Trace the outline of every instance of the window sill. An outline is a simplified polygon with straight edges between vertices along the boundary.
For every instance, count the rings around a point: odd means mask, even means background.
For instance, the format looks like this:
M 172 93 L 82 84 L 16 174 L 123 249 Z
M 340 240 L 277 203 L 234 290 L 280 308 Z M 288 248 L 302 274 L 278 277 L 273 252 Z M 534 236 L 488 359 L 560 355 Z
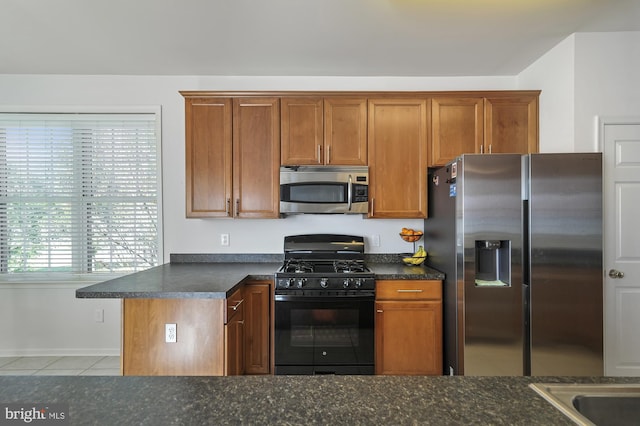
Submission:
M 0 287 L 4 288 L 39 287 L 64 286 L 65 287 L 82 287 L 117 278 L 127 274 L 128 273 L 121 273 L 117 274 L 109 273 L 81 274 L 68 274 L 62 273 L 48 274 L 44 273 L 40 274 L 0 274 Z

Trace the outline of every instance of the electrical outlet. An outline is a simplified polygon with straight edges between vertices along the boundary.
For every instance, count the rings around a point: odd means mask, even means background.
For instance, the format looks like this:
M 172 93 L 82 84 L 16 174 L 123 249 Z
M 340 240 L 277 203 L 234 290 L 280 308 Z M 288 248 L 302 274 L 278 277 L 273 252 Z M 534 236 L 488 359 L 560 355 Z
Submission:
M 94 311 L 94 321 L 98 323 L 100 323 L 104 322 L 104 309 L 99 308 Z
M 376 247 L 379 247 L 380 245 L 380 235 L 376 234 L 377 235 L 372 235 L 372 245 Z
M 167 324 L 169 323 L 165 324 L 165 342 L 168 343 L 176 343 L 177 341 L 177 325 L 175 324 Z
M 220 244 L 223 246 L 229 246 L 230 244 L 230 239 L 229 234 L 220 234 Z

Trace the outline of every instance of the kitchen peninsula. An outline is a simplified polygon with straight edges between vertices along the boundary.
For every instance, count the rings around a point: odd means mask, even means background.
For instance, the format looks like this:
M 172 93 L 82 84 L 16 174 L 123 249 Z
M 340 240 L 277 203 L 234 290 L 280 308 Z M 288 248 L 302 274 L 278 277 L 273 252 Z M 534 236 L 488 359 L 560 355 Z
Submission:
M 274 274 L 282 264 L 281 255 L 172 255 L 170 263 L 77 290 L 76 298 L 123 298 L 122 319 L 122 375 L 184 375 L 195 376 L 249 374 L 268 374 L 272 372 L 272 315 L 272 291 Z M 400 263 L 397 255 L 371 255 L 369 265 L 377 280 L 429 280 L 439 282 L 444 278 L 442 273 L 424 266 L 406 266 Z M 166 327 L 174 327 L 173 340 L 168 336 Z
M 244 254 L 194 255 L 171 255 L 170 263 L 151 268 L 147 270 L 89 286 L 76 290 L 76 298 L 168 298 L 225 299 L 244 282 L 252 280 L 272 280 L 275 273 L 282 264 L 282 255 Z M 445 276 L 440 272 L 426 266 L 406 266 L 399 262 L 399 256 L 394 254 L 388 255 L 370 255 L 368 265 L 379 280 L 442 280 Z

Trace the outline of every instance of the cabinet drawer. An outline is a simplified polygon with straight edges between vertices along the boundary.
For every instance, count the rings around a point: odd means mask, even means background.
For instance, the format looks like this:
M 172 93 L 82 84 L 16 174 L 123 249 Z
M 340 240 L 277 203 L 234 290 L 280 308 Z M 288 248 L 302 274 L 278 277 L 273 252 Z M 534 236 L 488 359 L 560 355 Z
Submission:
M 234 292 L 231 296 L 226 299 L 225 320 L 225 324 L 229 323 L 236 315 L 241 315 L 241 319 L 244 311 L 244 298 L 243 289 L 241 288 Z
M 442 296 L 442 282 L 438 280 L 378 280 L 376 283 L 376 300 L 441 300 Z

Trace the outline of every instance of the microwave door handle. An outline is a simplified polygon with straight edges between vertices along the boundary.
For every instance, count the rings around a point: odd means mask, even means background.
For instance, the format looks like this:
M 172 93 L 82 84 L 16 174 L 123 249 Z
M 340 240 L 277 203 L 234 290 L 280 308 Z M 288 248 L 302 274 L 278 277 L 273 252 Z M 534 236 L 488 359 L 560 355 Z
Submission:
M 351 211 L 352 205 L 352 194 L 353 188 L 352 177 L 353 176 L 349 175 L 348 182 L 348 210 Z

